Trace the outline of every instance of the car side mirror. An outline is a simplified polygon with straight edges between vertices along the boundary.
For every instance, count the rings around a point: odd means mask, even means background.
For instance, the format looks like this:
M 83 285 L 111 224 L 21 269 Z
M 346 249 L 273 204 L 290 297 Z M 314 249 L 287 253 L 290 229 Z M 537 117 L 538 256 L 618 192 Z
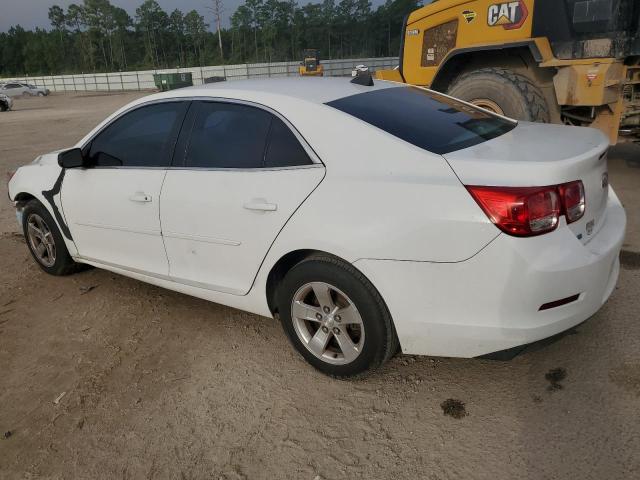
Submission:
M 58 164 L 63 168 L 78 168 L 85 167 L 87 163 L 81 149 L 79 148 L 75 148 L 59 153 L 58 158 Z

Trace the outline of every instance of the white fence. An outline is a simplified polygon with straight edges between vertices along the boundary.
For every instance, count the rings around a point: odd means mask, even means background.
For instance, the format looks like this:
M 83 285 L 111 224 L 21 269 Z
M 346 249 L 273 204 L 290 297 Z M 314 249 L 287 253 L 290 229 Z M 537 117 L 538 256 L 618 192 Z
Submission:
M 71 92 L 84 91 L 111 91 L 156 89 L 153 77 L 153 73 L 191 73 L 194 85 L 204 84 L 204 79 L 210 77 L 223 77 L 228 80 L 275 77 L 294 76 L 298 75 L 299 62 L 278 62 L 269 63 L 228 65 L 156 70 L 49 76 L 37 76 L 15 77 L 8 79 L 0 79 L 3 83 L 10 80 L 34 84 L 41 87 L 45 87 L 53 91 Z M 321 60 L 326 76 L 341 76 L 350 75 L 354 66 L 361 64 L 367 65 L 371 70 L 394 68 L 398 63 L 398 57 L 386 57 L 382 58 L 369 58 L 330 60 Z

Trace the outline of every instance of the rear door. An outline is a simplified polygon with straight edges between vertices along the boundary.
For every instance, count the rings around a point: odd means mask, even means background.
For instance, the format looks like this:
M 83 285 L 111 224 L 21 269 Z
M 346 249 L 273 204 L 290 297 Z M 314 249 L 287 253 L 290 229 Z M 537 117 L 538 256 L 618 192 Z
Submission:
M 280 230 L 298 207 L 320 182 L 324 175 L 324 167 L 299 135 L 282 117 L 261 107 L 240 103 L 216 101 L 197 101 L 191 108 L 177 146 L 173 168 L 167 173 L 162 191 L 160 217 L 170 268 L 170 275 L 175 281 L 222 292 L 244 294 L 248 292 L 261 263 Z

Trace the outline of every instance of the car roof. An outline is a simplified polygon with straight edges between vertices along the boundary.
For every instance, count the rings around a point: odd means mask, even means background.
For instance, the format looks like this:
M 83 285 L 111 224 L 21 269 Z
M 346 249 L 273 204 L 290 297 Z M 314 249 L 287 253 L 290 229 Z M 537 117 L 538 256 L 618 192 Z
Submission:
M 225 81 L 180 89 L 184 94 L 212 96 L 223 96 L 228 93 L 237 96 L 246 93 L 284 96 L 321 104 L 349 96 L 404 85 L 399 83 L 375 80 L 373 86 L 364 86 L 351 83 L 351 77 L 328 77 L 314 78 L 292 77 L 283 77 L 281 78 L 273 78 Z

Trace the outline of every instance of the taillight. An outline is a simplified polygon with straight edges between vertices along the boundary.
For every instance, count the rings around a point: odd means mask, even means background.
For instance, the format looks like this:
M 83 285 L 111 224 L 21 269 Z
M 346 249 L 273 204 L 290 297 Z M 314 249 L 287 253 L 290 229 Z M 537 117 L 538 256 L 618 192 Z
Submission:
M 565 214 L 567 218 L 567 223 L 575 222 L 584 215 L 585 207 L 584 187 L 581 181 L 576 181 L 561 185 L 544 187 L 504 187 L 482 186 L 466 186 L 468 190 L 479 205 L 496 226 L 506 233 L 516 236 L 533 236 L 551 232 L 557 228 L 560 215 Z
M 583 183 L 580 181 L 575 181 L 570 183 L 564 184 L 559 186 L 559 191 L 563 201 L 564 212 L 567 219 L 567 223 L 571 223 L 577 221 L 584 215 L 585 209 L 585 196 Z
M 522 188 L 516 187 L 501 187 L 467 186 L 468 190 L 490 219 L 502 230 L 506 233 L 517 236 L 530 236 L 537 235 L 554 230 L 558 224 L 560 212 L 560 200 L 556 187 L 526 187 Z

